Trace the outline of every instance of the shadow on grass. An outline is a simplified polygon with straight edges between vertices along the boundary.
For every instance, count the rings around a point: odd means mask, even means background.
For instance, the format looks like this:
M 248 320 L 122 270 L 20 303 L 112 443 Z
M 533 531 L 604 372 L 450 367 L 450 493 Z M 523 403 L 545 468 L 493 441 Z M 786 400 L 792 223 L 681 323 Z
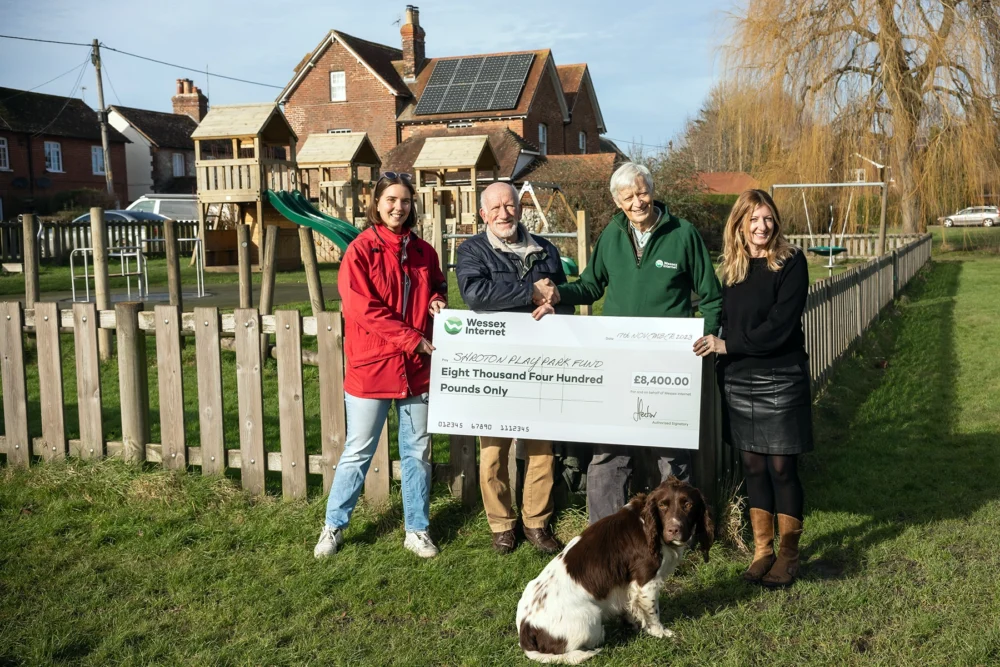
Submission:
M 817 451 L 802 460 L 807 513 L 815 510 L 867 517 L 855 526 L 809 537 L 801 577 L 815 579 L 849 577 L 861 571 L 869 549 L 898 536 L 912 526 L 968 517 L 1000 493 L 983 471 L 1000 469 L 996 433 L 959 434 L 956 421 L 961 407 L 956 398 L 957 375 L 955 301 L 963 265 L 956 262 L 935 263 L 917 278 L 902 300 L 899 311 L 879 325 L 852 358 L 845 359 L 827 390 L 815 405 Z

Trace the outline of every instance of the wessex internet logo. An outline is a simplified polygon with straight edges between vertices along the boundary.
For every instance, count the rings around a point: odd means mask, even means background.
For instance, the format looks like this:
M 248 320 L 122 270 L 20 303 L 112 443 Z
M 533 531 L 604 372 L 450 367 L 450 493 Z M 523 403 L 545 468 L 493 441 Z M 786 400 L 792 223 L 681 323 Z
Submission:
M 457 317 L 449 317 L 444 324 L 444 328 L 447 333 L 453 335 L 460 333 L 464 324 L 461 319 Z
M 463 321 L 461 317 L 449 317 L 444 323 L 443 327 L 446 332 L 451 335 L 455 335 L 463 332 L 468 335 L 484 336 L 506 336 L 506 322 L 483 320 L 476 318 L 467 318 Z

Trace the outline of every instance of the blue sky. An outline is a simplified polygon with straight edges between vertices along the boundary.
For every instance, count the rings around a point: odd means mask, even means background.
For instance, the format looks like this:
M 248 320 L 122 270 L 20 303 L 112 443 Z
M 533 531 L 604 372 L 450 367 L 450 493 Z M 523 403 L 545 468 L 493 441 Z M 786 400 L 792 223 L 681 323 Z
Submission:
M 607 1 L 511 2 L 486 5 L 473 2 L 417 0 L 430 58 L 512 50 L 551 48 L 557 64 L 588 62 L 608 130 L 607 135 L 625 147 L 632 141 L 660 147 L 682 130 L 686 119 L 696 113 L 719 72 L 719 48 L 729 28 L 726 14 L 736 0 L 702 0 L 694 2 L 627 3 L 620 14 L 609 10 L 616 5 Z M 95 36 L 108 46 L 185 66 L 281 86 L 290 79 L 294 65 L 332 28 L 387 45 L 400 46 L 398 19 L 403 18 L 406 2 L 355 2 L 300 0 L 293 3 L 255 0 L 168 0 L 155 3 L 118 0 L 79 2 L 68 0 L 0 0 L 0 34 L 89 43 Z M 270 101 L 279 90 L 228 81 L 140 60 L 104 50 L 106 103 L 168 111 L 176 77 L 189 77 L 218 104 Z M 84 62 L 87 48 L 0 39 L 0 86 L 30 89 Z M 95 71 L 88 66 L 74 95 L 96 107 Z M 67 95 L 73 92 L 77 70 L 41 88 L 39 92 Z

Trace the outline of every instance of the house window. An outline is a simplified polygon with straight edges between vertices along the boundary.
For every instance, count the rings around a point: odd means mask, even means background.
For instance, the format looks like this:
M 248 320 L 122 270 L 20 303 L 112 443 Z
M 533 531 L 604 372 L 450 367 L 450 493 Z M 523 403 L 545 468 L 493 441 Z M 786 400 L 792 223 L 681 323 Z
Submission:
M 349 128 L 336 128 L 334 129 L 328 129 L 328 133 L 333 134 L 347 134 L 353 131 Z
M 0 170 L 6 171 L 11 169 L 10 168 L 7 138 L 0 137 Z
M 448 123 L 447 127 L 450 129 L 463 128 L 470 128 L 476 125 L 472 122 L 468 121 L 454 121 Z
M 63 164 L 61 150 L 61 144 L 58 142 L 49 142 L 44 142 L 45 162 L 45 171 L 63 173 Z
M 346 86 L 345 73 L 342 71 L 337 71 L 333 72 L 330 72 L 330 100 L 335 102 L 346 101 Z
M 580 153 L 587 153 L 587 140 L 586 133 L 581 131 L 578 135 L 578 145 Z
M 92 162 L 92 173 L 95 175 L 105 175 L 105 169 L 104 154 L 102 146 L 92 146 L 91 154 Z
M 539 146 L 540 152 L 543 156 L 547 154 L 547 125 L 541 122 L 538 129 L 538 136 Z
M 186 176 L 185 161 L 185 156 L 181 153 L 173 153 L 172 158 L 173 177 L 178 178 Z

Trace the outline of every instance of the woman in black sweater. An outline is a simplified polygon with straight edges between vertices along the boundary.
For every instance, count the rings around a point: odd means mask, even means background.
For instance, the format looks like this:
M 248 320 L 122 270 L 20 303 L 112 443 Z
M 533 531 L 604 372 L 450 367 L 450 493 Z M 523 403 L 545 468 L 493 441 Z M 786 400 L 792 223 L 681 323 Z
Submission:
M 779 212 L 770 196 L 762 190 L 749 190 L 740 195 L 731 212 L 724 231 L 724 250 L 721 267 L 723 290 L 722 330 L 719 338 L 711 334 L 695 341 L 694 350 L 699 356 L 718 353 L 718 371 L 723 400 L 724 438 L 740 451 L 745 474 L 755 545 L 754 560 L 743 576 L 748 581 L 774 587 L 791 585 L 797 572 L 803 513 L 803 493 L 797 470 L 797 455 L 813 449 L 810 382 L 801 321 L 809 286 L 807 263 L 802 252 L 782 236 Z M 774 517 L 776 513 L 781 545 L 774 558 Z

